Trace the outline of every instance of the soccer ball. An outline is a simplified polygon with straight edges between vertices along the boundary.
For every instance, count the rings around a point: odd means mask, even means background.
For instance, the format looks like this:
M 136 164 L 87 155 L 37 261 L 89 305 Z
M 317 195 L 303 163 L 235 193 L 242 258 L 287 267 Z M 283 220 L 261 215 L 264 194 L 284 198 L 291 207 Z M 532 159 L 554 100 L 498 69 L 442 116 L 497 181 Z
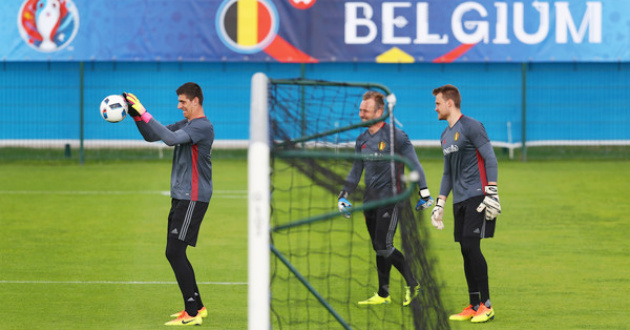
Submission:
M 100 109 L 100 113 L 103 118 L 107 121 L 112 123 L 116 123 L 122 121 L 127 115 L 128 111 L 128 107 L 126 102 L 122 95 L 109 95 L 101 102 Z

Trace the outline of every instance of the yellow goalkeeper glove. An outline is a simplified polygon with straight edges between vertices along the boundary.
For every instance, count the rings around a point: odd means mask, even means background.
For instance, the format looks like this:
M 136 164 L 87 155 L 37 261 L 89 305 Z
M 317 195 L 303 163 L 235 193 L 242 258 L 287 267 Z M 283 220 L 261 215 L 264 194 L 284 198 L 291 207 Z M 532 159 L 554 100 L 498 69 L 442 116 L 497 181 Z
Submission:
M 146 111 L 146 110 L 139 100 L 134 94 L 130 93 L 123 92 L 123 94 L 122 94 L 128 105 L 128 110 L 129 112 L 133 117 L 138 116 L 142 116 Z

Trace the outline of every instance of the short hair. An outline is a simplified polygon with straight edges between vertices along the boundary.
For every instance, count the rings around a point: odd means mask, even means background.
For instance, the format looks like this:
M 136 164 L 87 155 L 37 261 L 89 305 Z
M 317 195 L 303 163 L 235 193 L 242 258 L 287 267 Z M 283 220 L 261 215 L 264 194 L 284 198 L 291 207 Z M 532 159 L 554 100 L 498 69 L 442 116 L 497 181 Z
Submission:
M 460 109 L 461 107 L 461 96 L 459 90 L 454 85 L 448 84 L 434 89 L 433 91 L 433 95 L 436 96 L 440 93 L 442 93 L 442 96 L 444 100 L 451 100 L 453 101 L 456 108 Z
M 376 107 L 375 111 L 376 110 L 380 109 L 384 109 L 385 100 L 384 102 L 385 97 L 382 93 L 375 91 L 368 91 L 364 93 L 363 98 L 364 102 L 366 100 L 372 99 L 375 101 Z
M 196 96 L 197 97 L 199 101 L 199 105 L 203 105 L 203 93 L 201 87 L 197 84 L 192 82 L 188 82 L 180 86 L 176 91 L 177 95 L 185 95 L 189 100 L 193 100 Z

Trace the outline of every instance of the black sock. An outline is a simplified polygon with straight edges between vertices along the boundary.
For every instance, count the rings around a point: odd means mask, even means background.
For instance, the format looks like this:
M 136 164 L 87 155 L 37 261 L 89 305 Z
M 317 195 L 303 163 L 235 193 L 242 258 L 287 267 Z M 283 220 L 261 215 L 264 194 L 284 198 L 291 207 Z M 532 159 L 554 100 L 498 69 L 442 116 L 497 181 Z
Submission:
M 417 281 L 414 278 L 409 266 L 406 263 L 404 255 L 399 250 L 395 249 L 393 253 L 390 256 L 391 261 L 394 266 L 402 275 L 406 282 L 407 286 L 414 287 L 418 285 Z
M 188 244 L 175 238 L 169 238 L 167 241 L 166 256 L 173 270 L 184 300 L 186 312 L 191 316 L 197 315 L 198 307 L 198 301 L 194 293 L 198 292 L 193 268 L 188 259 L 186 253 L 186 251 Z
M 198 292 L 198 291 L 197 287 L 196 290 L 194 294 L 195 299 L 197 303 L 197 309 L 200 310 L 205 306 L 203 304 L 201 298 Z
M 470 238 L 466 237 L 460 242 L 461 246 L 462 254 L 464 258 L 464 269 L 470 293 L 477 292 L 479 293 L 479 298 L 475 298 L 474 302 L 478 303 L 488 301 L 490 298 L 488 280 L 488 275 L 487 264 L 480 248 L 480 238 Z M 473 304 L 473 297 L 471 294 L 471 304 L 475 305 L 477 304 Z
M 189 297 L 185 302 L 185 309 L 188 314 L 188 315 L 193 317 L 197 315 L 198 313 L 197 302 L 195 298 L 193 297 Z
M 200 292 L 196 283 L 196 280 L 195 282 L 194 293 L 194 297 L 197 302 L 197 309 L 200 310 L 204 307 L 204 305 L 201 299 L 199 292 Z M 194 273 L 194 271 L 192 265 L 188 259 L 187 259 L 190 269 L 193 270 L 193 275 Z
M 483 303 L 484 301 L 484 304 L 490 300 L 489 287 L 487 275 L 487 273 L 486 272 L 486 276 L 478 279 L 478 284 L 480 291 L 480 298 Z M 486 307 L 488 307 L 487 304 Z
M 390 273 L 392 264 L 389 258 L 386 258 L 381 256 L 377 256 L 376 259 L 377 269 L 378 273 L 379 285 L 378 295 L 385 298 L 389 296 L 389 285 Z
M 469 292 L 469 297 L 470 305 L 472 305 L 474 307 L 479 305 L 481 300 L 480 301 L 480 296 L 479 292 Z

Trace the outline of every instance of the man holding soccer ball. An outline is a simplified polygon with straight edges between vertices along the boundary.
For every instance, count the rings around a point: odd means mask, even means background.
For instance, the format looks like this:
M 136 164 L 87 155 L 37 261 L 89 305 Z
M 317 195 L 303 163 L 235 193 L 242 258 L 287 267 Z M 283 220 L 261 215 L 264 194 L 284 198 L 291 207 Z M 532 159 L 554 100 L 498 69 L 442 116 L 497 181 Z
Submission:
M 443 132 L 440 139 L 444 157 L 444 168 L 439 195 L 431 217 L 432 224 L 439 230 L 443 229 L 443 208 L 449 192 L 453 191 L 454 233 L 455 241 L 460 243 L 464 264 L 464 271 L 469 293 L 469 305 L 460 313 L 449 316 L 450 320 L 480 323 L 494 318 L 494 312 L 490 300 L 487 264 L 480 247 L 480 239 L 493 237 L 496 223 L 495 219 L 501 212 L 497 187 L 498 165 L 492 146 L 484 127 L 480 122 L 470 117 L 462 115 L 460 108 L 461 96 L 458 89 L 451 84 L 433 89 L 438 120 L 447 120 L 448 126 Z
M 402 305 L 407 307 L 418 294 L 420 287 L 408 266 L 402 253 L 393 246 L 393 239 L 397 226 L 401 205 L 391 204 L 374 209 L 364 211 L 366 225 L 372 241 L 373 248 L 376 253 L 376 261 L 379 285 L 378 291 L 369 299 L 357 303 L 361 305 L 370 305 L 391 304 L 391 299 L 389 291 L 390 272 L 393 265 L 401 273 L 407 284 Z M 422 210 L 432 206 L 433 200 L 428 190 L 425 175 L 414 148 L 406 134 L 401 130 L 394 128 L 394 141 L 391 141 L 389 124 L 382 121 L 373 124 L 356 139 L 355 153 L 372 156 L 389 155 L 392 147 L 396 154 L 406 158 L 414 164 L 414 169 L 418 175 L 417 180 L 420 188 L 419 192 L 420 198 L 416 206 L 416 210 Z M 365 191 L 364 202 L 375 201 L 393 196 L 393 188 L 396 183 L 392 181 L 391 170 L 391 162 L 382 160 L 355 160 L 338 199 L 338 209 L 349 219 L 351 215 L 352 206 L 347 198 L 356 188 L 364 171 Z M 363 96 L 359 109 L 359 117 L 364 122 L 382 117 L 385 103 L 383 94 L 373 91 L 368 91 Z M 396 168 L 397 178 L 402 174 L 402 168 Z
M 171 207 L 168 217 L 168 230 L 166 250 L 166 256 L 174 272 L 184 300 L 185 309 L 170 316 L 176 318 L 165 325 L 200 325 L 207 315 L 207 311 L 202 302 L 196 282 L 193 268 L 186 255 L 187 247 L 196 245 L 199 230 L 213 192 L 212 177 L 211 150 L 214 139 L 213 125 L 204 114 L 203 105 L 203 94 L 200 86 L 189 82 L 179 87 L 176 91 L 178 98 L 178 109 L 182 110 L 185 119 L 165 127 L 148 113 L 136 96 L 130 93 L 122 93 L 128 104 L 129 113 L 134 119 L 138 129 L 147 142 L 162 141 L 169 146 L 175 146 L 172 164 L 171 185 Z

